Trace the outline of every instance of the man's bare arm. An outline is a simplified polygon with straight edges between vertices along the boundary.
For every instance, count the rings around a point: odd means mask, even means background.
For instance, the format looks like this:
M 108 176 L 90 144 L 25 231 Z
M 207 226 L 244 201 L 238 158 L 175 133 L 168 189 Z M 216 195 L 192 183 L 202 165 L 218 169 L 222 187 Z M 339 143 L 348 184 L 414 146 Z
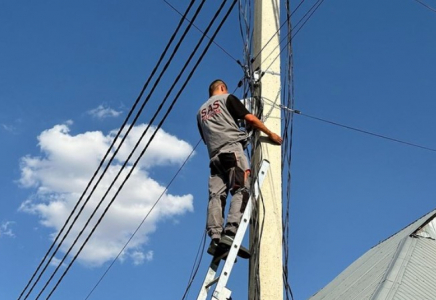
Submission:
M 281 145 L 282 143 L 282 138 L 278 135 L 267 128 L 264 123 L 255 116 L 252 114 L 248 114 L 245 116 L 245 120 L 253 127 L 263 132 L 268 136 L 270 140 L 277 144 Z

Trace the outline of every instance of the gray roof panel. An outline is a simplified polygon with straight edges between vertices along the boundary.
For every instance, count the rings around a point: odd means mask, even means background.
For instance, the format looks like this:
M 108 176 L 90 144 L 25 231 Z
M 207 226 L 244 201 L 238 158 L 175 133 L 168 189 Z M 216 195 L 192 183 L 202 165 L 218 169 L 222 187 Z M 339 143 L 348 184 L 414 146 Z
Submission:
M 345 299 L 350 300 L 354 299 L 358 300 L 367 299 L 375 300 L 380 299 L 410 300 L 415 299 L 436 299 L 436 243 L 435 239 L 436 217 L 436 210 L 424 216 L 371 249 L 362 256 L 341 273 L 330 283 L 309 299 L 314 300 L 336 300 Z

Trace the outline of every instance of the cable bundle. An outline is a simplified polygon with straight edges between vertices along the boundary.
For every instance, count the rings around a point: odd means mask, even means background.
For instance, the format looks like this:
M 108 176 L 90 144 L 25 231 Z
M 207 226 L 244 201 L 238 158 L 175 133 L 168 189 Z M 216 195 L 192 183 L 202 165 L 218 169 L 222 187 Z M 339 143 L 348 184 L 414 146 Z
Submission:
M 202 10 L 205 0 L 201 0 L 193 15 L 181 34 L 177 37 L 182 29 L 184 22 L 194 5 L 196 1 L 191 1 L 158 61 L 147 80 L 123 123 L 110 146 L 69 216 L 42 260 L 18 298 L 19 299 L 27 299 L 32 293 L 38 293 L 35 299 L 39 299 L 47 288 L 69 255 L 73 257 L 48 294 L 46 300 L 51 297 L 91 237 L 122 189 L 142 157 L 146 152 L 150 144 L 165 121 L 205 55 L 236 3 L 236 0 L 232 1 L 225 11 L 227 2 L 223 1 L 215 13 L 204 33 L 190 53 L 189 58 L 179 59 L 186 62 L 171 85 L 162 101 L 150 120 L 146 128 L 137 142 L 110 185 L 67 251 L 45 283 L 40 282 L 50 263 L 54 263 L 54 257 L 74 226 L 78 226 L 76 222 L 91 198 L 114 159 L 142 112 L 175 56 L 194 22 Z M 158 117 L 162 110 L 162 115 L 149 140 L 142 149 L 138 149 L 144 137 Z M 119 185 L 113 196 L 106 204 L 102 206 L 104 201 L 116 184 Z M 142 103 L 130 125 L 127 125 L 140 102 Z M 120 175 L 129 163 L 130 165 L 126 177 Z M 181 80 L 181 86 L 172 96 L 175 86 Z M 131 162 L 134 152 L 140 152 L 135 161 Z M 165 63 L 158 75 L 155 75 L 165 58 Z M 211 38 L 205 42 L 205 38 L 210 30 L 212 33 Z M 171 96 L 172 100 L 164 110 L 165 104 Z M 146 92 L 152 80 L 155 80 L 150 90 Z M 43 287 L 37 292 L 36 289 L 38 284 Z M 169 50 L 174 43 L 176 43 L 172 51 Z M 81 237 L 85 231 L 89 233 L 85 236 Z M 121 141 L 118 140 L 122 136 Z M 90 224 L 94 224 L 92 228 Z

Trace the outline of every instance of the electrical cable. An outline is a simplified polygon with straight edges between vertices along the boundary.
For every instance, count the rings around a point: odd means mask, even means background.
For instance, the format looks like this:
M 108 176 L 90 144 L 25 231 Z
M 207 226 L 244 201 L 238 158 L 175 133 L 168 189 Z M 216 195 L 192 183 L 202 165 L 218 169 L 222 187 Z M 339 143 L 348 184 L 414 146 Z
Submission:
M 294 34 L 293 32 L 292 39 L 300 32 L 300 31 L 318 9 L 324 1 L 325 0 L 318 0 L 312 7 L 308 12 L 310 12 L 310 14 L 305 20 L 303 23 L 298 29 Z M 306 15 L 302 18 L 303 19 Z M 297 24 L 296 27 L 298 24 L 297 22 Z
M 289 251 L 288 247 L 289 225 L 290 182 L 291 178 L 290 168 L 291 164 L 292 133 L 293 131 L 293 115 L 289 112 L 285 114 L 284 123 L 283 148 L 287 148 L 283 151 L 282 166 L 282 173 L 285 172 L 284 163 L 287 162 L 287 188 L 286 195 L 288 199 L 282 225 L 284 254 L 283 271 L 283 278 L 286 297 L 293 299 L 293 295 L 292 290 L 288 281 L 288 256 Z M 293 76 L 292 57 L 291 36 L 292 28 L 290 23 L 289 1 L 287 3 L 287 13 L 286 22 L 281 25 L 279 31 L 285 23 L 288 24 L 288 33 L 285 38 L 289 39 L 285 46 L 288 48 L 288 60 L 289 82 L 283 86 L 286 86 L 282 91 L 285 96 L 288 91 L 288 106 L 290 102 L 293 108 Z M 314 12 L 318 9 L 322 1 L 316 3 L 305 15 L 300 21 L 301 22 L 308 14 L 309 16 L 303 23 L 299 30 L 303 27 L 312 16 Z M 255 266 L 256 272 L 255 294 L 259 295 L 260 291 L 260 287 L 258 275 L 258 262 L 254 261 L 252 264 Z M 257 241 L 251 245 L 251 249 L 257 249 L 258 245 Z M 248 79 L 252 84 L 252 73 L 249 73 Z M 257 56 L 256 57 L 265 49 L 266 45 L 265 44 Z M 274 36 L 270 38 L 267 44 L 273 39 Z M 272 65 L 271 64 L 265 71 L 268 71 Z M 261 199 L 263 208 L 264 209 L 263 199 Z M 301 2 L 297 8 L 301 6 L 302 2 Z M 279 55 L 283 51 L 281 48 Z M 277 60 L 276 56 L 273 62 Z M 287 152 L 288 147 L 289 145 L 289 152 Z M 251 65 L 248 69 L 252 69 Z M 261 91 L 257 92 L 261 95 Z M 249 62 L 254 62 L 254 59 Z M 265 119 L 269 117 L 266 115 Z M 265 73 L 264 71 L 261 78 Z M 287 97 L 283 97 L 284 100 Z
M 263 214 L 262 215 L 262 220 L 256 224 L 255 231 L 256 233 L 259 232 L 258 236 L 257 243 L 255 243 L 255 249 L 257 249 L 259 254 L 255 255 L 257 259 L 255 263 L 256 275 L 255 274 L 256 280 L 256 290 L 255 294 L 257 299 L 259 299 L 258 296 L 261 295 L 260 275 L 259 273 L 260 253 L 261 251 L 260 244 L 262 240 L 265 222 L 265 218 L 267 211 L 266 209 L 264 199 L 261 190 L 259 190 L 259 197 L 258 202 L 259 200 L 262 207 Z M 259 214 L 259 212 L 257 212 L 257 217 Z
M 264 211 L 263 218 L 260 222 L 256 222 L 255 224 L 254 232 L 260 232 L 254 235 L 255 239 L 250 246 L 253 252 L 260 251 L 259 246 L 263 235 L 264 221 L 265 216 L 267 212 L 265 210 L 265 204 L 262 196 L 259 200 L 263 211 Z M 254 279 L 254 289 L 255 291 L 252 296 L 259 297 L 255 295 L 260 295 L 261 289 L 259 274 L 259 253 L 253 253 L 251 265 L 253 265 Z M 293 295 L 287 280 L 287 269 L 283 267 L 283 277 L 286 295 L 290 294 L 293 300 Z M 253 61 L 252 59 L 249 63 L 250 65 L 248 73 L 248 78 L 252 94 L 255 94 L 255 87 L 252 78 L 252 69 L 251 65 Z M 283 23 L 281 27 L 286 23 L 290 26 L 290 16 L 288 10 L 287 19 L 286 17 L 287 22 Z M 258 103 L 258 107 L 261 107 L 261 102 L 258 97 L 254 96 L 259 104 Z M 283 142 L 284 142 L 286 146 L 286 136 L 284 136 Z M 261 118 L 263 114 L 261 112 L 257 117 Z M 260 95 L 261 93 L 260 88 L 256 91 Z M 263 119 L 268 119 L 269 112 Z M 285 129 L 287 128 L 287 124 L 285 121 Z M 256 210 L 259 206 L 259 204 L 255 206 Z M 258 215 L 258 212 L 254 212 L 254 215 Z M 287 265 L 287 257 L 286 259 L 285 265 Z M 254 145 L 258 144 L 255 140 Z M 273 39 L 271 37 L 268 43 Z M 265 46 L 261 49 L 265 49 Z M 257 138 L 259 137 L 257 134 Z
M 160 195 L 153 205 L 151 207 L 140 223 L 131 235 L 125 244 L 102 275 L 98 281 L 94 286 L 85 299 L 86 300 L 88 299 L 104 278 L 115 263 L 124 251 L 133 238 L 137 233 L 149 216 L 161 199 L 165 194 L 176 178 L 184 167 L 195 151 L 199 144 L 201 140 L 199 140 L 193 149 L 173 176 Z
M 133 125 L 139 117 L 140 113 L 144 107 L 148 100 L 151 95 L 152 91 L 148 97 L 143 104 L 134 121 L 127 132 L 120 144 L 120 145 L 110 161 L 105 170 L 105 172 L 112 161 L 116 153 L 120 147 L 127 135 L 130 131 L 132 129 Z M 158 80 L 159 81 L 169 64 L 175 53 L 180 45 L 180 41 L 179 44 L 178 44 L 173 52 L 173 54 L 165 66 L 163 71 L 162 71 L 161 75 Z M 100 179 L 94 187 L 94 188 L 91 193 L 91 194 L 94 192 L 95 188 L 100 181 L 102 177 L 101 175 Z M 80 214 L 90 197 L 90 195 L 89 195 L 87 200 L 79 213 Z M 156 85 L 156 83 L 152 90 L 153 92 Z M 74 223 L 73 221 L 73 223 L 70 227 L 70 231 L 71 229 L 71 228 Z M 184 37 L 186 33 L 186 30 L 183 36 Z M 174 38 L 175 34 L 175 32 L 173 36 Z M 79 216 L 76 216 L 76 220 L 77 218 Z M 148 81 L 146 85 L 147 85 L 149 81 Z M 53 253 L 52 258 L 54 255 Z M 195 17 L 197 16 L 196 14 Z
M 251 170 L 252 168 L 250 195 L 252 195 L 253 207 L 250 231 L 255 233 L 251 235 L 250 244 L 251 255 L 250 264 L 250 271 L 251 281 L 250 286 L 253 290 L 252 294 L 248 297 L 255 297 L 254 300 L 260 295 L 259 268 L 259 258 L 260 244 L 263 234 L 263 229 L 265 214 L 261 215 L 263 216 L 261 220 L 258 219 L 260 207 L 265 213 L 265 208 L 262 193 L 259 189 L 259 195 L 256 200 L 254 196 L 254 188 L 257 180 L 261 160 L 262 162 L 262 150 L 259 146 L 259 139 L 260 133 L 255 130 L 251 136 L 250 151 L 247 150 L 249 159 L 252 160 L 256 150 L 258 151 L 258 160 L 259 164 L 252 165 Z M 244 75 L 245 75 L 243 83 L 244 87 L 244 99 L 248 98 L 248 92 L 253 96 L 247 99 L 250 103 L 251 113 L 261 119 L 263 107 L 260 102 L 260 97 L 255 96 L 259 94 L 261 89 L 257 90 L 253 81 L 253 73 L 252 61 L 250 57 L 252 39 L 249 37 L 252 35 L 252 31 L 247 20 L 246 11 L 251 12 L 247 4 L 243 15 L 239 22 L 242 23 L 242 18 L 245 22 L 245 32 L 241 29 L 241 35 L 244 45 Z M 240 24 L 240 29 L 243 28 L 243 24 Z
M 265 217 L 267 213 L 262 192 L 259 186 L 259 192 L 258 199 L 253 199 L 252 227 L 251 228 L 252 232 L 254 232 L 252 240 L 250 243 L 250 248 L 252 252 L 252 257 L 250 263 L 250 267 L 254 282 L 253 287 L 254 291 L 251 296 L 256 297 L 253 299 L 257 299 L 261 293 L 260 289 L 261 289 L 259 274 L 260 244 L 262 240 L 264 231 Z M 258 155 L 257 156 L 258 165 L 251 166 L 255 175 L 253 177 L 251 183 L 251 190 L 250 194 L 254 195 L 253 189 L 257 181 L 261 162 L 263 161 L 263 156 L 262 149 L 260 146 L 260 131 L 255 131 L 252 136 L 252 141 L 251 145 L 252 149 L 252 156 Z M 252 100 L 253 101 L 252 106 L 255 109 L 254 114 L 260 118 L 263 114 L 263 106 L 261 102 L 261 98 L 255 95 L 261 94 L 260 86 L 259 89 L 254 90 L 254 85 L 251 84 L 252 92 L 254 96 Z M 260 221 L 259 219 L 260 211 L 262 212 Z
M 291 95 L 292 93 L 292 101 L 291 110 L 285 113 L 285 128 L 283 138 L 283 148 L 286 149 L 283 154 L 282 163 L 282 172 L 285 172 L 284 164 L 286 159 L 287 167 L 287 184 L 286 197 L 289 199 L 284 213 L 283 232 L 284 259 L 283 272 L 283 279 L 286 291 L 287 298 L 289 299 L 288 294 L 293 299 L 292 289 L 288 281 L 288 274 L 287 267 L 289 252 L 288 246 L 289 230 L 289 205 L 290 193 L 291 175 L 290 171 L 292 158 L 291 160 L 293 125 L 293 112 L 300 114 L 302 113 L 294 110 L 293 109 L 293 84 L 291 84 L 292 88 Z M 324 1 L 322 0 L 318 0 L 314 5 L 297 24 L 298 25 L 303 19 L 304 21 L 297 31 L 293 31 L 292 37 L 284 47 L 291 47 L 291 40 L 297 35 L 318 9 Z M 346 128 L 356 130 L 356 128 L 350 128 L 350 126 L 344 126 L 335 122 L 319 119 L 321 118 L 315 118 L 315 119 L 333 124 L 342 126 Z M 406 142 L 407 145 L 416 146 L 427 150 L 436 151 L 432 149 L 414 144 Z M 387 138 L 387 137 L 361 130 L 358 129 L 358 131 L 369 134 L 375 135 L 379 137 Z M 263 72 L 261 77 L 269 70 L 272 64 Z M 275 62 L 284 49 L 281 49 L 279 55 L 272 61 Z M 403 142 L 396 139 L 388 138 L 389 139 L 398 142 Z M 292 30 L 288 29 L 288 35 L 291 35 Z M 289 153 L 285 152 L 289 147 Z M 285 92 L 288 85 L 285 85 Z M 288 127 L 289 129 L 289 139 L 288 136 Z M 292 56 L 292 52 L 290 52 L 290 56 Z M 305 19 L 304 19 L 307 15 L 309 16 Z M 277 105 L 274 102 L 273 105 Z M 289 94 L 287 98 L 289 99 Z M 288 15 L 288 19 L 290 19 Z
M 409 142 L 402 140 L 390 137 L 372 132 L 354 127 L 342 124 L 336 122 L 313 116 L 299 112 L 298 114 L 302 116 L 323 122 L 327 123 L 344 128 L 369 135 L 388 140 L 402 144 L 434 152 L 436 152 L 436 149 Z
M 115 137 L 114 142 L 116 139 Z M 165 0 L 163 1 L 167 2 Z M 140 98 L 139 96 L 138 99 Z M 305 0 L 303 0 L 303 1 L 304 1 Z M 195 25 L 194 24 L 194 26 L 195 26 Z M 214 43 L 215 43 L 215 42 L 214 41 Z M 144 87 L 144 89 L 145 89 L 145 88 Z M 120 131 L 121 133 L 121 130 Z
M 142 140 L 148 130 L 167 99 L 172 90 L 183 72 L 196 52 L 201 42 L 200 40 L 195 50 L 191 54 L 190 59 L 186 62 L 185 66 L 179 75 L 177 79 L 173 84 L 170 90 L 167 94 L 164 100 L 159 107 L 157 111 L 150 122 L 127 159 L 109 187 L 105 194 L 96 208 L 90 217 L 82 230 L 79 235 L 71 246 L 67 253 L 65 254 L 64 258 L 61 262 L 58 267 L 50 278 L 49 282 L 58 269 L 74 246 L 78 239 L 80 237 L 84 230 L 91 220 L 101 204 L 104 200 L 125 167 Z M 123 182 L 121 186 L 112 200 L 97 223 L 80 249 L 79 253 L 76 254 L 75 259 L 81 251 L 88 240 L 107 211 L 109 207 L 113 202 L 124 184 L 139 161 L 140 156 L 135 163 L 128 176 Z M 146 147 L 147 148 L 154 137 L 156 133 L 160 127 L 158 127 L 150 139 Z M 152 92 L 160 80 L 160 76 L 154 85 L 152 90 Z M 204 0 L 201 4 L 196 13 L 198 13 L 204 3 Z M 66 273 L 66 270 L 58 282 L 59 283 Z M 42 290 L 44 290 L 48 283 L 47 283 Z M 142 153 L 142 155 L 145 151 L 145 148 Z M 70 268 L 72 261 L 69 266 Z M 184 34 L 182 38 L 183 40 Z
M 253 239 L 250 244 L 250 249 L 252 253 L 250 263 L 252 272 L 254 273 L 254 279 L 255 283 L 253 296 L 257 299 L 261 293 L 260 289 L 261 289 L 259 273 L 260 245 L 263 235 L 265 221 L 266 209 L 262 192 L 259 186 L 259 192 L 258 199 L 252 198 L 253 204 L 252 221 L 251 219 L 252 225 L 251 230 L 254 232 Z M 253 183 L 257 181 L 258 179 L 257 175 L 253 176 L 252 183 L 252 187 L 254 187 Z M 259 215 L 259 208 L 261 208 L 262 214 L 261 220 L 258 219 Z M 256 172 L 260 167 L 260 165 L 255 168 Z M 259 163 L 264 159 L 260 158 Z M 251 194 L 254 195 L 252 188 Z
M 251 85 L 253 85 L 252 79 L 253 75 L 252 64 L 264 50 L 266 47 L 272 40 L 276 35 L 278 35 L 282 27 L 286 24 L 290 22 L 291 17 L 301 6 L 305 0 L 302 0 L 292 12 L 292 13 L 288 14 L 286 19 L 279 28 L 270 38 L 254 57 L 253 59 L 247 59 L 245 65 L 249 72 L 245 71 L 246 76 L 245 79 L 249 79 Z M 310 12 L 312 12 L 308 19 L 312 16 L 314 12 L 318 9 L 323 0 L 318 0 L 301 19 L 297 22 L 297 26 Z M 290 29 L 286 36 L 280 41 L 279 45 L 274 48 L 271 52 L 264 60 L 265 61 L 277 48 L 291 33 Z M 283 50 L 281 49 L 277 57 L 273 61 L 269 67 L 262 73 L 259 79 L 260 80 L 265 73 L 278 58 Z M 302 26 L 306 24 L 308 20 L 306 20 Z M 255 87 L 250 88 L 253 90 Z
M 56 289 L 72 265 L 79 255 L 99 224 L 111 205 L 122 189 L 125 183 L 129 178 L 139 161 L 147 149 L 149 145 L 154 138 L 156 134 L 168 116 L 177 100 L 191 78 L 193 74 L 204 57 L 207 51 L 212 43 L 212 41 L 216 36 L 232 10 L 237 0 L 234 0 L 231 6 L 222 20 L 215 31 L 211 39 L 208 43 L 206 47 L 196 63 L 179 91 L 159 124 L 145 147 L 140 154 L 138 158 L 133 165 L 126 177 L 121 184 L 119 188 L 114 196 L 107 206 L 103 213 L 90 233 L 66 269 L 54 287 L 49 294 L 47 299 L 51 297 L 52 294 Z M 222 8 L 223 4 L 220 9 L 217 13 L 218 14 Z M 191 53 L 191 57 L 195 54 Z M 182 76 L 180 73 L 178 77 Z
M 251 39 L 252 35 L 252 30 L 250 26 L 251 24 L 251 14 L 248 14 L 247 18 L 247 12 L 251 12 L 251 1 L 245 1 L 245 7 L 243 7 L 243 1 L 240 1 L 239 10 L 239 24 L 240 32 L 243 43 L 243 55 L 245 63 L 243 67 L 250 67 L 250 57 L 252 41 Z
M 293 112 L 295 114 L 319 121 L 347 129 L 358 132 L 384 139 L 410 146 L 433 152 L 436 152 L 436 148 L 433 148 L 406 141 L 380 134 L 372 132 L 367 130 L 361 129 L 333 121 L 318 117 L 306 114 L 298 110 L 291 109 L 285 106 L 281 105 L 277 105 L 276 108 L 279 108 Z M 263 100 L 272 101 L 267 99 L 266 99 Z
M 308 21 L 318 9 L 320 6 L 324 1 L 325 0 L 317 0 L 317 1 L 302 18 L 298 21 L 296 26 L 308 15 L 309 15 L 295 33 L 289 32 L 287 34 L 280 42 L 271 52 L 267 57 L 269 57 L 279 46 L 287 37 L 288 35 L 292 34 L 291 39 L 292 41 L 295 37 L 297 33 L 298 34 L 300 31 Z M 259 80 L 264 76 L 275 62 L 280 56 L 282 52 L 287 46 L 287 44 L 285 44 L 283 48 L 280 48 L 280 50 L 276 57 L 274 58 L 268 67 L 264 70 L 263 69 Z
M 148 98 L 145 100 L 132 123 L 123 138 L 106 167 L 99 179 L 92 190 L 90 194 L 81 208 L 79 212 L 70 226 L 67 232 L 52 255 L 50 259 L 36 281 L 27 295 L 25 299 L 27 298 L 39 280 L 53 258 L 55 254 L 58 250 L 68 234 L 71 230 L 72 227 L 83 210 L 85 205 L 86 205 L 97 186 L 106 172 L 118 151 L 119 150 L 128 134 L 133 127 L 137 120 L 140 114 L 144 108 L 152 92 L 151 92 Z M 159 80 L 165 71 L 174 55 L 180 45 L 180 42 L 176 47 L 171 57 L 165 66 L 158 80 Z M 150 77 L 144 87 L 138 99 L 140 99 L 145 89 L 150 81 Z M 160 63 L 163 56 L 162 56 L 152 73 L 153 76 L 157 68 Z M 173 35 L 170 42 L 171 43 L 180 26 L 179 26 L 176 31 Z M 115 138 L 112 144 L 113 145 L 117 139 Z M 169 45 L 165 48 L 168 49 Z M 189 6 L 188 10 L 191 8 Z M 166 51 L 162 54 L 164 55 Z M 82 196 L 86 193 L 84 192 Z
M 200 267 L 206 243 L 206 237 L 207 233 L 205 229 L 202 235 L 202 238 L 198 247 L 196 257 L 194 261 L 193 267 L 191 270 L 190 278 L 188 282 L 188 284 L 182 297 L 182 300 L 185 300 L 188 295 L 193 282 L 194 282 L 196 276 Z
M 197 29 L 200 33 L 204 34 L 205 33 L 190 20 L 185 16 L 180 13 L 175 7 L 166 0 L 161 0 L 163 1 L 176 12 L 180 15 L 181 15 L 183 19 L 184 19 L 190 23 L 192 23 L 193 27 Z M 235 59 L 232 55 L 216 42 L 214 41 L 213 43 L 227 55 L 233 60 L 238 63 L 237 59 Z M 210 39 L 207 35 L 205 36 Z
M 282 178 L 286 176 L 286 191 L 284 199 L 286 199 L 286 205 L 284 210 L 282 213 L 282 237 L 283 259 L 283 281 L 286 299 L 294 299 L 292 289 L 289 280 L 289 251 L 290 211 L 291 189 L 291 170 L 292 156 L 293 134 L 293 114 L 288 111 L 282 111 L 284 127 L 282 133 L 283 142 L 282 145 L 282 162 L 281 166 Z M 294 106 L 294 80 L 292 39 L 288 33 L 286 63 L 285 76 L 283 80 L 283 99 L 288 107 L 293 108 Z M 287 33 L 292 32 L 292 25 L 290 16 L 290 0 L 286 0 L 287 28 Z
M 292 96 L 288 95 L 287 99 L 292 98 L 292 104 L 291 108 L 285 116 L 289 116 L 285 119 L 284 144 L 284 148 L 289 149 L 289 153 L 285 150 L 282 162 L 282 171 L 285 171 L 284 164 L 287 163 L 287 189 L 286 193 L 288 200 L 290 197 L 290 193 L 291 175 L 290 170 L 292 158 L 291 158 L 293 127 L 293 114 L 294 112 L 298 114 L 335 125 L 358 131 L 364 133 L 368 134 L 413 146 L 432 151 L 436 151 L 436 150 L 426 147 L 411 143 L 402 141 L 366 131 L 319 118 L 318 118 L 303 114 L 299 111 L 293 110 L 293 83 L 289 92 Z M 289 253 L 288 254 L 287 242 L 289 234 L 289 201 L 288 201 L 284 217 L 283 230 L 284 234 L 285 256 L 284 270 L 283 271 L 285 288 L 292 300 L 293 298 L 292 290 L 288 281 L 287 271 L 286 267 Z M 299 22 L 297 23 L 297 27 L 302 21 L 302 25 L 292 34 L 292 30 L 288 30 L 288 35 L 292 36 L 284 47 L 289 47 L 291 41 L 301 30 L 307 23 L 322 4 L 324 0 L 318 0 Z M 282 53 L 283 49 L 281 49 L 278 57 Z M 271 66 L 271 65 L 265 70 L 267 71 Z M 290 79 L 293 82 L 293 78 Z M 285 146 L 289 144 L 289 147 Z M 292 56 L 292 51 L 290 55 Z
M 281 25 L 279 28 L 270 38 L 265 44 L 254 57 L 252 60 L 253 63 L 273 39 L 276 35 L 278 35 L 281 29 L 288 21 L 289 20 L 285 20 Z M 290 15 L 289 18 L 297 11 L 304 2 L 306 0 L 302 0 L 297 6 L 294 10 Z
M 182 19 L 175 30 L 165 48 L 149 77 L 123 123 L 114 138 L 112 143 L 100 163 L 97 169 L 88 183 L 84 191 L 71 212 L 52 244 L 24 289 L 21 293 L 18 299 L 22 297 L 41 267 L 56 243 L 63 232 L 80 203 L 103 165 L 119 136 L 125 127 L 132 114 L 140 100 L 151 79 L 154 75 L 178 32 L 184 20 Z M 58 250 L 67 236 L 90 197 L 106 172 L 113 159 L 124 142 L 125 139 L 137 120 L 139 116 L 144 108 L 147 101 L 145 101 L 138 112 L 134 120 L 127 131 L 106 167 L 90 194 L 87 200 L 83 205 L 67 232 L 50 258 L 45 267 L 28 293 L 25 298 L 26 299 L 30 294 Z M 184 14 L 187 15 L 195 1 L 191 1 L 191 2 Z
M 436 9 L 435 9 L 432 7 L 426 4 L 420 0 L 414 0 L 419 3 L 428 9 L 436 13 Z

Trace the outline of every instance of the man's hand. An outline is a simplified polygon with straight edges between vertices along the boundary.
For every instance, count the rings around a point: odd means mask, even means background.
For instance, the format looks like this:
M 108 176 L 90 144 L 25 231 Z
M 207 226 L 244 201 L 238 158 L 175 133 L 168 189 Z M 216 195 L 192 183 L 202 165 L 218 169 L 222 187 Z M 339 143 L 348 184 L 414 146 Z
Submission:
M 279 145 L 283 144 L 282 143 L 282 138 L 278 135 L 272 132 L 270 132 L 270 134 L 268 136 L 270 140 Z

